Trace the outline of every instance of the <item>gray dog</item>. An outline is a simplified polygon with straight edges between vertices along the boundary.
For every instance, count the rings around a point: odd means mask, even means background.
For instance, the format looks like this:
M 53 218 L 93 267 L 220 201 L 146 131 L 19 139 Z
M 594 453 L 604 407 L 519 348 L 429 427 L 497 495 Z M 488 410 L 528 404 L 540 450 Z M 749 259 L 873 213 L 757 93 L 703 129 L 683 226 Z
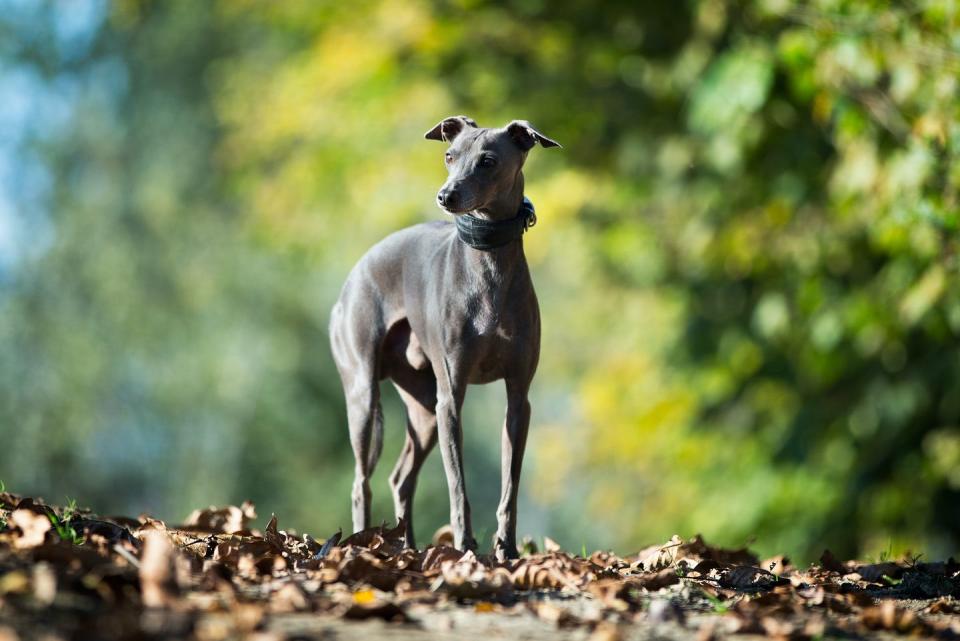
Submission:
M 357 464 L 351 502 L 355 532 L 370 526 L 370 478 L 382 450 L 382 411 L 379 399 L 379 381 L 390 377 L 407 409 L 407 438 L 390 480 L 397 519 L 404 523 L 406 545 L 415 547 L 412 520 L 413 495 L 419 470 L 438 437 L 448 484 L 455 546 L 460 549 L 476 549 L 463 471 L 461 411 L 467 385 L 505 380 L 508 403 L 502 439 L 502 495 L 497 512 L 496 557 L 516 558 L 517 493 L 530 416 L 528 391 L 538 363 L 540 338 L 539 310 L 520 237 L 535 220 L 532 204 L 525 199 L 522 169 L 528 151 L 538 142 L 545 147 L 560 146 L 524 121 L 514 121 L 502 128 L 480 128 L 470 117 L 447 117 L 424 136 L 451 144 L 444 156 L 449 175 L 436 198 L 441 208 L 454 217 L 454 224 L 439 221 L 417 225 L 394 233 L 368 251 L 350 273 L 331 315 L 330 334 L 332 349 L 346 396 L 350 437 Z

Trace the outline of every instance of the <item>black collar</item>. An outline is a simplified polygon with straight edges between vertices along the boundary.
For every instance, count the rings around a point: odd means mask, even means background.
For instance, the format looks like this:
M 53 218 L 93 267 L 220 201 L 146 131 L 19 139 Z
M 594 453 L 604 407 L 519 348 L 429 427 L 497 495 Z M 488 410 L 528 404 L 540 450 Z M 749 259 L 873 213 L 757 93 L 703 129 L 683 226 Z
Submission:
M 524 197 L 517 215 L 510 219 L 498 221 L 485 220 L 469 214 L 464 214 L 454 217 L 459 239 L 473 248 L 486 251 L 500 247 L 520 238 L 527 229 L 535 225 L 536 221 L 535 209 L 532 203 L 528 198 Z

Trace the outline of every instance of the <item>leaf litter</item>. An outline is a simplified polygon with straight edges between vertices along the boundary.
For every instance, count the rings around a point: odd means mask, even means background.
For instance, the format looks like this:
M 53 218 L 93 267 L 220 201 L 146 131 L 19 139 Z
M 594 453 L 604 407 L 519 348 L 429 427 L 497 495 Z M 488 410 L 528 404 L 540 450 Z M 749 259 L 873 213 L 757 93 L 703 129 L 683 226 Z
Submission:
M 954 560 L 925 564 L 916 559 L 868 564 L 838 560 L 826 550 L 818 563 L 801 569 L 782 556 L 762 561 L 747 549 L 730 550 L 708 545 L 700 536 L 685 540 L 678 537 L 627 556 L 599 551 L 589 556 L 571 554 L 549 539 L 541 553 L 531 544 L 521 559 L 498 563 L 492 556 L 452 549 L 447 531 L 441 530 L 425 550 L 407 549 L 403 543 L 404 524 L 371 528 L 344 538 L 338 531 L 323 541 L 281 529 L 274 514 L 260 531 L 253 503 L 196 510 L 176 527 L 144 514 L 135 519 L 99 517 L 72 505 L 65 508 L 3 492 L 0 500 L 0 594 L 0 641 L 16 641 L 43 636 L 49 639 L 260 639 L 305 638 L 270 625 L 287 616 L 307 615 L 330 621 L 379 620 L 385 625 L 422 629 L 432 612 L 453 611 L 472 616 L 535 616 L 547 630 L 581 630 L 594 641 L 624 639 L 648 626 L 673 626 L 673 637 L 706 641 L 732 634 L 756 634 L 778 639 L 803 639 L 883 633 L 951 639 L 960 638 L 960 565 Z

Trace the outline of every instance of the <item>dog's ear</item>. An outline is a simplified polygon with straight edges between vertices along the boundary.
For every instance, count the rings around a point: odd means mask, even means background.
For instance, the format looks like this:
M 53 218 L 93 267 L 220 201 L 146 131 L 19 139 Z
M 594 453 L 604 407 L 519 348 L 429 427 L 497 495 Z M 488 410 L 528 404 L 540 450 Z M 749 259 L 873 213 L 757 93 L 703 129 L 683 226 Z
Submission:
M 450 143 L 468 126 L 474 128 L 478 127 L 477 123 L 471 118 L 462 115 L 447 118 L 439 123 L 425 134 L 426 139 L 442 141 Z
M 527 151 L 533 147 L 538 142 L 544 147 L 561 147 L 559 143 L 547 137 L 534 128 L 528 121 L 522 120 L 516 120 L 507 125 L 506 130 L 523 151 Z

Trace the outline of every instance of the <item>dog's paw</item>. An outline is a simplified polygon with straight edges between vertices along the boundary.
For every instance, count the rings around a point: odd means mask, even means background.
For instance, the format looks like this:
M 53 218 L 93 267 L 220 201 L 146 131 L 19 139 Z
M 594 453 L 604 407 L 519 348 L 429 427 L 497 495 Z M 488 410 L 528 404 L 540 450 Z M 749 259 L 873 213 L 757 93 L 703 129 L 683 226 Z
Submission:
M 463 544 L 458 548 L 464 551 L 472 551 L 476 552 L 478 549 L 478 544 L 475 538 L 470 536 L 464 538 Z
M 508 544 L 501 539 L 497 539 L 494 547 L 494 551 L 496 559 L 501 562 L 508 560 L 519 558 L 519 552 L 515 544 Z

